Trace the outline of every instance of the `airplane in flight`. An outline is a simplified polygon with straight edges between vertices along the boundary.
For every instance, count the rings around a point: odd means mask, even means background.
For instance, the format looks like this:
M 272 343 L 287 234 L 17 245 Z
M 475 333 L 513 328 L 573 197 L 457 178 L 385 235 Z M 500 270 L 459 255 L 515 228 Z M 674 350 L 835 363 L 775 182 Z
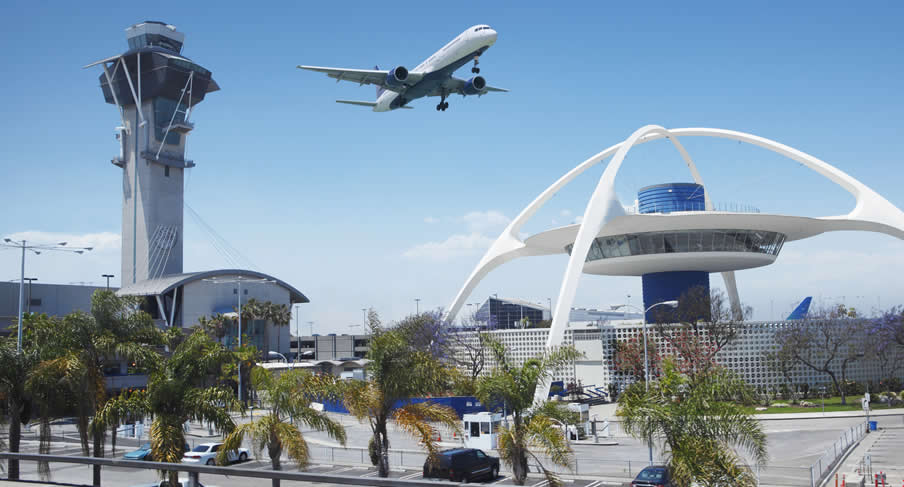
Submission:
M 403 65 L 387 71 L 376 68 L 372 70 L 349 69 L 299 65 L 297 68 L 324 73 L 338 81 L 352 81 L 361 85 L 370 84 L 377 85 L 377 98 L 375 102 L 348 100 L 335 100 L 339 103 L 371 107 L 376 112 L 383 112 L 403 108 L 411 108 L 407 103 L 425 96 L 440 96 L 440 101 L 436 106 L 437 111 L 444 111 L 450 106 L 446 100 L 451 94 L 470 95 L 481 95 L 491 92 L 507 92 L 508 90 L 489 86 L 484 78 L 478 75 L 465 80 L 452 76 L 457 69 L 472 61 L 474 65 L 471 70 L 473 74 L 479 74 L 478 61 L 480 56 L 496 42 L 497 32 L 487 25 L 476 25 L 467 29 L 412 70 L 408 71 Z

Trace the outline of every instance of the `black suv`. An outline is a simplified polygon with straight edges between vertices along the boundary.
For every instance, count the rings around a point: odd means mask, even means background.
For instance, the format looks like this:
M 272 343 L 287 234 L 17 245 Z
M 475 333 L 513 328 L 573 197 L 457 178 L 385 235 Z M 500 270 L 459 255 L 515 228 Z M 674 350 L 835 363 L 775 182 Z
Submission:
M 667 466 L 659 465 L 645 467 L 635 478 L 631 483 L 631 487 L 673 487 L 673 485 L 669 469 Z
M 499 459 L 485 454 L 482 450 L 465 448 L 447 450 L 440 452 L 436 461 L 432 464 L 429 459 L 425 463 L 423 469 L 423 478 L 432 477 L 467 482 L 484 477 L 490 480 L 497 478 L 499 471 Z

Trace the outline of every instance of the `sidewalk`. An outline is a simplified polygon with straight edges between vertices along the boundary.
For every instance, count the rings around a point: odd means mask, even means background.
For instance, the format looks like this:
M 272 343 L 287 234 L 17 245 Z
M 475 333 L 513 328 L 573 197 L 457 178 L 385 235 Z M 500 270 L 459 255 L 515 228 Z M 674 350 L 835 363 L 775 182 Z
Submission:
M 866 414 L 862 411 L 841 411 L 827 412 L 823 413 L 820 409 L 811 413 L 788 413 L 762 414 L 754 415 L 754 419 L 761 420 L 806 419 L 831 418 L 862 417 L 866 420 Z M 904 408 L 898 408 L 896 409 L 882 409 L 870 411 L 870 417 L 883 416 L 904 416 Z M 904 426 L 904 419 L 902 419 L 902 426 Z
M 859 485 L 859 477 L 868 475 L 867 470 L 861 470 L 863 460 L 868 456 L 873 474 L 884 472 L 886 476 L 885 486 L 898 487 L 904 482 L 904 426 L 885 428 L 871 432 L 854 448 L 835 470 L 839 477 L 839 484 L 844 477 L 849 486 Z M 875 477 L 864 479 L 867 487 L 875 485 Z M 826 485 L 834 482 L 834 474 L 829 476 Z

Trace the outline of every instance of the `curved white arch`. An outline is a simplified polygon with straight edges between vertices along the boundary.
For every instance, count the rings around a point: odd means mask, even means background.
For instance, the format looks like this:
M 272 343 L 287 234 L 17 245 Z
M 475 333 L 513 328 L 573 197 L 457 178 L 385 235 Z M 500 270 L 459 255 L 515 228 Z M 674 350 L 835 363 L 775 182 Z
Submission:
M 842 225 L 826 225 L 824 231 L 851 229 L 880 232 L 904 239 L 904 213 L 877 193 L 851 176 L 815 157 L 775 141 L 750 134 L 730 130 L 707 128 L 692 128 L 668 129 L 654 125 L 647 125 L 637 130 L 626 140 L 610 147 L 586 160 L 567 173 L 543 192 L 512 221 L 488 250 L 456 296 L 446 315 L 446 319 L 454 319 L 464 302 L 479 282 L 493 269 L 504 263 L 520 256 L 552 254 L 552 251 L 528 247 L 518 236 L 519 230 L 555 193 L 585 171 L 613 155 L 588 203 L 561 284 L 546 347 L 561 345 L 585 259 L 592 241 L 612 217 L 624 215 L 624 210 L 615 193 L 614 181 L 628 151 L 636 145 L 664 138 L 671 140 L 690 170 L 695 182 L 704 185 L 693 161 L 677 138 L 684 136 L 697 136 L 725 138 L 758 146 L 787 157 L 800 163 L 840 186 L 853 195 L 856 201 L 854 209 L 847 215 L 824 217 L 819 219 Z M 735 312 L 739 310 L 734 272 L 724 272 L 723 277 Z M 537 398 L 546 398 L 548 386 L 537 388 Z M 708 211 L 713 209 L 708 192 L 705 192 L 705 206 Z

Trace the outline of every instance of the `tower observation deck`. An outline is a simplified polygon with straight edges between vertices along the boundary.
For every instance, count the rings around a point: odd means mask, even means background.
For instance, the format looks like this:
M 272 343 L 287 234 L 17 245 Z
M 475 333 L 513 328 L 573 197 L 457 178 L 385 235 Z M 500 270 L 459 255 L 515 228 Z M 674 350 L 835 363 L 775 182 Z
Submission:
M 100 85 L 105 101 L 118 107 L 122 124 L 116 128 L 116 135 L 120 142 L 120 153 L 111 161 L 123 171 L 122 256 L 121 276 L 123 285 L 183 272 L 183 211 L 184 171 L 195 164 L 185 158 L 186 138 L 194 126 L 190 119 L 193 108 L 205 98 L 206 94 L 219 89 L 210 71 L 181 55 L 184 37 L 174 26 L 154 21 L 147 21 L 127 27 L 126 34 L 129 49 L 123 53 L 98 61 L 87 66 L 101 66 Z

